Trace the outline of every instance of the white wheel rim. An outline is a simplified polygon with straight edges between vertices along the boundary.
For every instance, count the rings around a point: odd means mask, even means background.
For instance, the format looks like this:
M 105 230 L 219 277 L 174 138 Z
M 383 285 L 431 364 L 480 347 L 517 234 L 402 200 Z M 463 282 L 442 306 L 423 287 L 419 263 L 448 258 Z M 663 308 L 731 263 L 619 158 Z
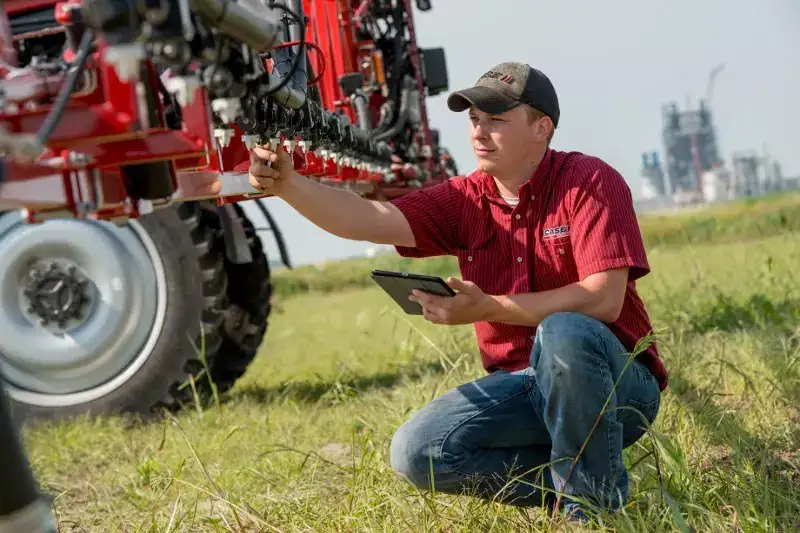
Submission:
M 154 242 L 139 221 L 131 220 L 120 228 L 106 222 L 65 220 L 44 222 L 39 226 L 25 226 L 18 214 L 8 214 L 0 218 L 0 319 L 6 326 L 0 325 L 0 367 L 6 380 L 5 386 L 10 396 L 18 402 L 44 407 L 64 407 L 86 403 L 110 394 L 132 378 L 151 356 L 164 327 L 167 303 L 167 285 L 165 269 Z M 117 271 L 110 279 L 92 279 L 98 303 L 90 312 L 90 318 L 77 325 L 69 335 L 52 335 L 54 348 L 41 350 L 47 334 L 40 328 L 31 328 L 30 317 L 20 305 L 14 306 L 12 290 L 19 267 L 14 258 L 26 253 L 36 254 L 53 248 L 53 256 L 71 256 L 79 266 L 102 277 Z M 22 325 L 28 320 L 22 331 L 30 333 L 26 338 L 39 343 L 38 349 L 20 348 L 20 340 L 12 328 Z M 30 232 L 31 249 L 21 246 L 9 249 L 8 242 L 12 238 L 11 245 L 25 243 L 25 232 Z M 58 235 L 47 237 L 42 231 L 72 235 L 73 239 L 54 240 Z M 64 342 L 64 338 L 81 338 L 84 344 Z M 89 243 L 76 240 L 79 236 L 93 241 Z M 121 311 L 118 316 L 111 316 L 114 309 Z M 53 242 L 64 243 L 54 247 Z

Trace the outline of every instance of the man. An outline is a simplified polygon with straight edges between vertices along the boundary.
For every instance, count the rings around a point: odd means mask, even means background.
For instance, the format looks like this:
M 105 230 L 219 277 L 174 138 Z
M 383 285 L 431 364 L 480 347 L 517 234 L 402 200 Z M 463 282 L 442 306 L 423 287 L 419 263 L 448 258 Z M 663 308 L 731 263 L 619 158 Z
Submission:
M 483 364 L 489 375 L 451 390 L 424 407 L 397 431 L 391 445 L 391 466 L 416 487 L 450 493 L 467 493 L 516 505 L 553 504 L 555 490 L 569 515 L 583 517 L 582 503 L 617 508 L 627 499 L 627 473 L 621 451 L 637 440 L 656 416 L 667 377 L 653 344 L 631 361 L 628 353 L 653 328 L 634 284 L 649 268 L 627 184 L 615 170 L 596 157 L 550 149 L 549 144 L 560 117 L 558 98 L 550 80 L 541 72 L 521 63 L 503 63 L 492 68 L 472 87 L 449 95 L 449 109 L 469 112 L 471 140 L 479 168 L 472 173 L 388 202 L 372 201 L 325 186 L 294 173 L 286 153 L 255 148 L 250 183 L 278 195 L 322 229 L 344 238 L 394 245 L 402 256 L 421 257 L 448 254 L 457 256 L 462 276 L 446 280 L 459 294 L 451 299 L 417 292 L 410 296 L 423 304 L 425 319 L 438 324 L 474 324 Z

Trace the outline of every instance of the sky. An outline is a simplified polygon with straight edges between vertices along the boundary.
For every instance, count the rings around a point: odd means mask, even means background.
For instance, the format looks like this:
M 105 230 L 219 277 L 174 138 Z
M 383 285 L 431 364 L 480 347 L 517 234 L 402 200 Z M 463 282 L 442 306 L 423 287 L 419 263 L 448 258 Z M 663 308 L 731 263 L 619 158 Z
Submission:
M 709 74 L 719 64 L 725 65 L 715 80 L 711 101 L 721 155 L 728 161 L 735 150 L 756 150 L 781 163 L 784 176 L 800 176 L 800 0 L 673 0 L 669 2 L 645 2 L 633 0 L 492 0 L 432 0 L 432 11 L 415 13 L 416 36 L 421 47 L 444 47 L 447 59 L 450 91 L 469 86 L 490 66 L 508 60 L 527 62 L 551 77 L 560 99 L 561 120 L 551 146 L 557 150 L 578 151 L 598 156 L 622 172 L 636 198 L 641 194 L 641 152 L 663 151 L 661 140 L 661 105 L 675 100 L 682 109 L 690 97 L 694 103 L 705 95 Z M 295 264 L 319 263 L 361 253 L 372 245 L 337 238 L 312 225 L 281 200 L 272 197 L 265 202 L 282 229 Z M 476 163 L 469 144 L 467 115 L 452 113 L 446 107 L 447 92 L 426 99 L 431 127 L 439 129 L 442 143 L 450 149 L 462 173 L 469 173 Z M 272 258 L 277 254 L 271 235 L 265 234 L 265 245 Z

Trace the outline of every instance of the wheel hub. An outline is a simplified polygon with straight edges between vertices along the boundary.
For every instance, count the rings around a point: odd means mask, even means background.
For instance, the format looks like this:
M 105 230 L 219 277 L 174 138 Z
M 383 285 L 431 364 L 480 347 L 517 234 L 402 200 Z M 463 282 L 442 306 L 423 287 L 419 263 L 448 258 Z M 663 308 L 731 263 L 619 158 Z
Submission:
M 65 329 L 69 324 L 70 328 L 79 326 L 91 311 L 90 307 L 91 299 L 89 280 L 79 273 L 77 266 L 68 261 L 63 261 L 66 265 L 55 261 L 47 262 L 41 261 L 32 265 L 26 276 L 23 293 L 28 302 L 27 313 L 38 320 L 41 327 Z
M 25 223 L 17 212 L 0 216 L 0 372 L 10 395 L 22 402 L 39 405 L 62 406 L 88 402 L 111 392 L 131 378 L 150 356 L 163 327 L 166 305 L 166 282 L 158 251 L 146 230 L 137 220 L 121 226 L 90 220 L 52 220 L 32 225 Z

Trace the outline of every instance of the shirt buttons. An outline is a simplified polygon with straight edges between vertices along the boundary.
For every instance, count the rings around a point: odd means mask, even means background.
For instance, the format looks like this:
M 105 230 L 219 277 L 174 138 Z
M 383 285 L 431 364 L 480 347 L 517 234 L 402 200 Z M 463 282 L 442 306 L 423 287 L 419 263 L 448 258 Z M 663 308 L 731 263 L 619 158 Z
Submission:
M 559 254 L 563 255 L 565 254 L 565 250 L 563 248 L 559 248 Z
M 469 261 L 472 261 L 473 259 L 471 255 L 467 257 L 468 262 Z
M 516 214 L 516 219 L 519 219 L 517 220 L 521 219 L 521 215 L 520 214 Z
M 518 262 L 522 262 L 523 260 L 523 258 L 522 257 L 518 257 L 517 260 Z

